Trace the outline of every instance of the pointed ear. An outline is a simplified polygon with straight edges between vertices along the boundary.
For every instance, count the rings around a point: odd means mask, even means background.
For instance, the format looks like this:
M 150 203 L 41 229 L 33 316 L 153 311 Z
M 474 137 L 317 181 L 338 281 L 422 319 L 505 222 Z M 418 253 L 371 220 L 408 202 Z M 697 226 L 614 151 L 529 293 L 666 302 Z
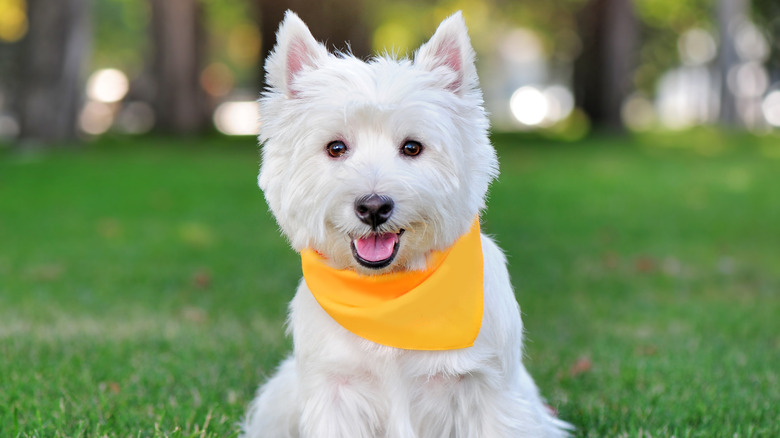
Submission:
M 476 69 L 474 64 L 475 56 L 464 20 L 460 10 L 441 23 L 432 38 L 418 49 L 415 55 L 414 63 L 430 71 L 434 71 L 442 67 L 447 69 L 444 80 L 446 88 L 458 94 L 462 94 L 477 85 Z
M 315 40 L 305 23 L 293 12 L 288 9 L 276 35 L 277 43 L 272 52 L 268 57 L 265 64 L 266 76 L 266 81 L 269 86 L 283 92 L 287 97 L 294 97 L 298 92 L 291 87 L 294 79 L 301 71 L 307 68 L 314 69 L 328 56 L 326 48 Z

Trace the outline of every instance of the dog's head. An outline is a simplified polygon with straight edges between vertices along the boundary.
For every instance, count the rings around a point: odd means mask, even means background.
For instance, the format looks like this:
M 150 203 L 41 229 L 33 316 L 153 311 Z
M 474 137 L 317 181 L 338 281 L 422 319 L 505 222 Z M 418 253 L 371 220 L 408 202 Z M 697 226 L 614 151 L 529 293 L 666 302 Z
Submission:
M 484 205 L 488 186 L 498 172 L 496 154 L 487 137 L 488 124 L 474 64 L 474 53 L 460 12 L 443 21 L 431 39 L 417 50 L 413 61 L 379 57 L 366 63 L 348 54 L 332 54 L 314 39 L 306 25 L 293 12 L 288 12 L 278 31 L 276 46 L 266 62 L 268 87 L 260 99 L 262 162 L 258 182 L 278 223 L 296 251 L 310 247 L 327 257 L 332 265 L 372 275 L 388 271 L 425 269 L 429 253 L 449 247 L 467 230 Z

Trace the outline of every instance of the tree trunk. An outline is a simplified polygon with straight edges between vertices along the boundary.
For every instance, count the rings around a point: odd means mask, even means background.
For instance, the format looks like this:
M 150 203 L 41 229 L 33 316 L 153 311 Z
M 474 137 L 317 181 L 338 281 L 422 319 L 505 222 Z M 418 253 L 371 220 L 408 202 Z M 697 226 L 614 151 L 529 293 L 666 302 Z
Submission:
M 740 125 L 740 118 L 737 106 L 737 100 L 735 94 L 730 88 L 728 82 L 728 72 L 741 62 L 735 46 L 734 37 L 735 24 L 741 19 L 745 19 L 748 8 L 748 0 L 719 0 L 717 7 L 717 16 L 720 44 L 717 63 L 720 79 L 720 102 L 719 119 L 722 124 L 734 127 Z
M 633 5 L 631 0 L 589 0 L 578 15 L 579 32 L 582 43 L 582 51 L 575 63 L 574 78 L 574 93 L 578 106 L 584 110 L 594 126 L 615 130 L 623 130 L 621 108 L 624 101 L 633 88 L 632 80 L 637 60 L 638 23 Z
M 20 88 L 17 102 L 20 121 L 20 140 L 24 142 L 58 143 L 73 140 L 76 136 L 76 123 L 83 96 L 84 68 L 90 46 L 89 0 L 27 0 L 28 10 L 29 30 L 22 43 Z
M 770 84 L 780 80 L 780 3 L 776 0 L 751 0 L 752 12 L 752 18 L 761 23 L 768 38 L 770 45 L 770 55 L 767 64 L 772 78 Z
M 371 51 L 371 35 L 366 20 L 364 0 L 327 0 L 321 1 L 299 0 L 255 0 L 255 9 L 261 32 L 261 64 L 276 44 L 276 32 L 286 10 L 292 10 L 308 25 L 315 39 L 324 43 L 332 51 L 334 47 L 338 50 L 348 51 L 358 57 L 367 57 Z M 259 82 L 264 84 L 264 79 Z
M 151 0 L 152 14 L 153 64 L 152 68 L 156 90 L 154 104 L 156 115 L 155 128 L 161 132 L 175 134 L 193 134 L 204 130 L 209 124 L 210 113 L 207 96 L 200 85 L 199 78 L 203 66 L 204 32 L 202 20 L 202 9 L 197 0 Z

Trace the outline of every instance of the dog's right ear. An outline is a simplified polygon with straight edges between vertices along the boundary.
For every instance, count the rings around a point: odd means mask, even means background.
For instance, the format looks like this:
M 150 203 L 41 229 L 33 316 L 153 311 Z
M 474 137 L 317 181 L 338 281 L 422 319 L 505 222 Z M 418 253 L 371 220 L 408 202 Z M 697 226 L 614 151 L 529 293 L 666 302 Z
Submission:
M 443 21 L 429 41 L 421 46 L 415 54 L 414 63 L 430 71 L 446 71 L 451 73 L 442 78 L 447 89 L 456 93 L 460 94 L 478 87 L 478 82 L 475 65 L 475 54 L 470 42 L 466 25 L 461 12 L 459 11 Z
M 266 73 L 266 81 L 269 86 L 282 92 L 289 97 L 295 97 L 297 93 L 293 86 L 295 77 L 302 71 L 306 69 L 315 69 L 328 55 L 326 48 L 315 40 L 306 24 L 293 12 L 288 9 L 276 35 L 276 45 L 266 61 L 265 67 Z

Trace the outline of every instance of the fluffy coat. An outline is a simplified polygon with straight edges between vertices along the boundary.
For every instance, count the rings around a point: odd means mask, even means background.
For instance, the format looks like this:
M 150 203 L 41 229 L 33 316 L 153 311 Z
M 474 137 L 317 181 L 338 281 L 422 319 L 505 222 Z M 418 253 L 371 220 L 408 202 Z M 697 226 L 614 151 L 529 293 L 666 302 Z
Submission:
M 351 269 L 366 275 L 426 268 L 430 252 L 447 248 L 463 235 L 484 206 L 489 183 L 499 174 L 496 154 L 488 139 L 488 122 L 474 65 L 474 53 L 460 12 L 443 21 L 433 37 L 416 52 L 413 61 L 381 57 L 364 62 L 348 54 L 331 54 L 315 40 L 304 23 L 289 11 L 277 34 L 277 45 L 266 63 L 268 87 L 260 99 L 262 164 L 258 180 L 276 220 L 295 251 L 311 248 L 326 256 L 335 268 Z M 501 438 L 565 436 L 568 425 L 551 415 L 522 362 L 522 323 L 502 252 L 490 238 L 483 235 L 484 279 L 484 314 L 480 332 L 472 348 L 443 351 L 402 350 L 373 343 L 346 331 L 322 309 L 302 280 L 290 305 L 289 329 L 294 341 L 294 351 L 268 382 L 261 386 L 242 427 L 246 438 Z M 388 266 L 378 269 L 359 262 L 350 243 L 373 234 L 396 233 L 400 236 L 397 251 Z M 373 227 L 356 217 L 355 202 L 368 194 L 379 194 L 393 200 L 392 214 L 387 221 Z M 408 157 L 398 151 L 408 141 L 418 142 L 423 148 L 419 156 Z M 328 156 L 327 145 L 341 141 L 347 152 L 341 157 Z

